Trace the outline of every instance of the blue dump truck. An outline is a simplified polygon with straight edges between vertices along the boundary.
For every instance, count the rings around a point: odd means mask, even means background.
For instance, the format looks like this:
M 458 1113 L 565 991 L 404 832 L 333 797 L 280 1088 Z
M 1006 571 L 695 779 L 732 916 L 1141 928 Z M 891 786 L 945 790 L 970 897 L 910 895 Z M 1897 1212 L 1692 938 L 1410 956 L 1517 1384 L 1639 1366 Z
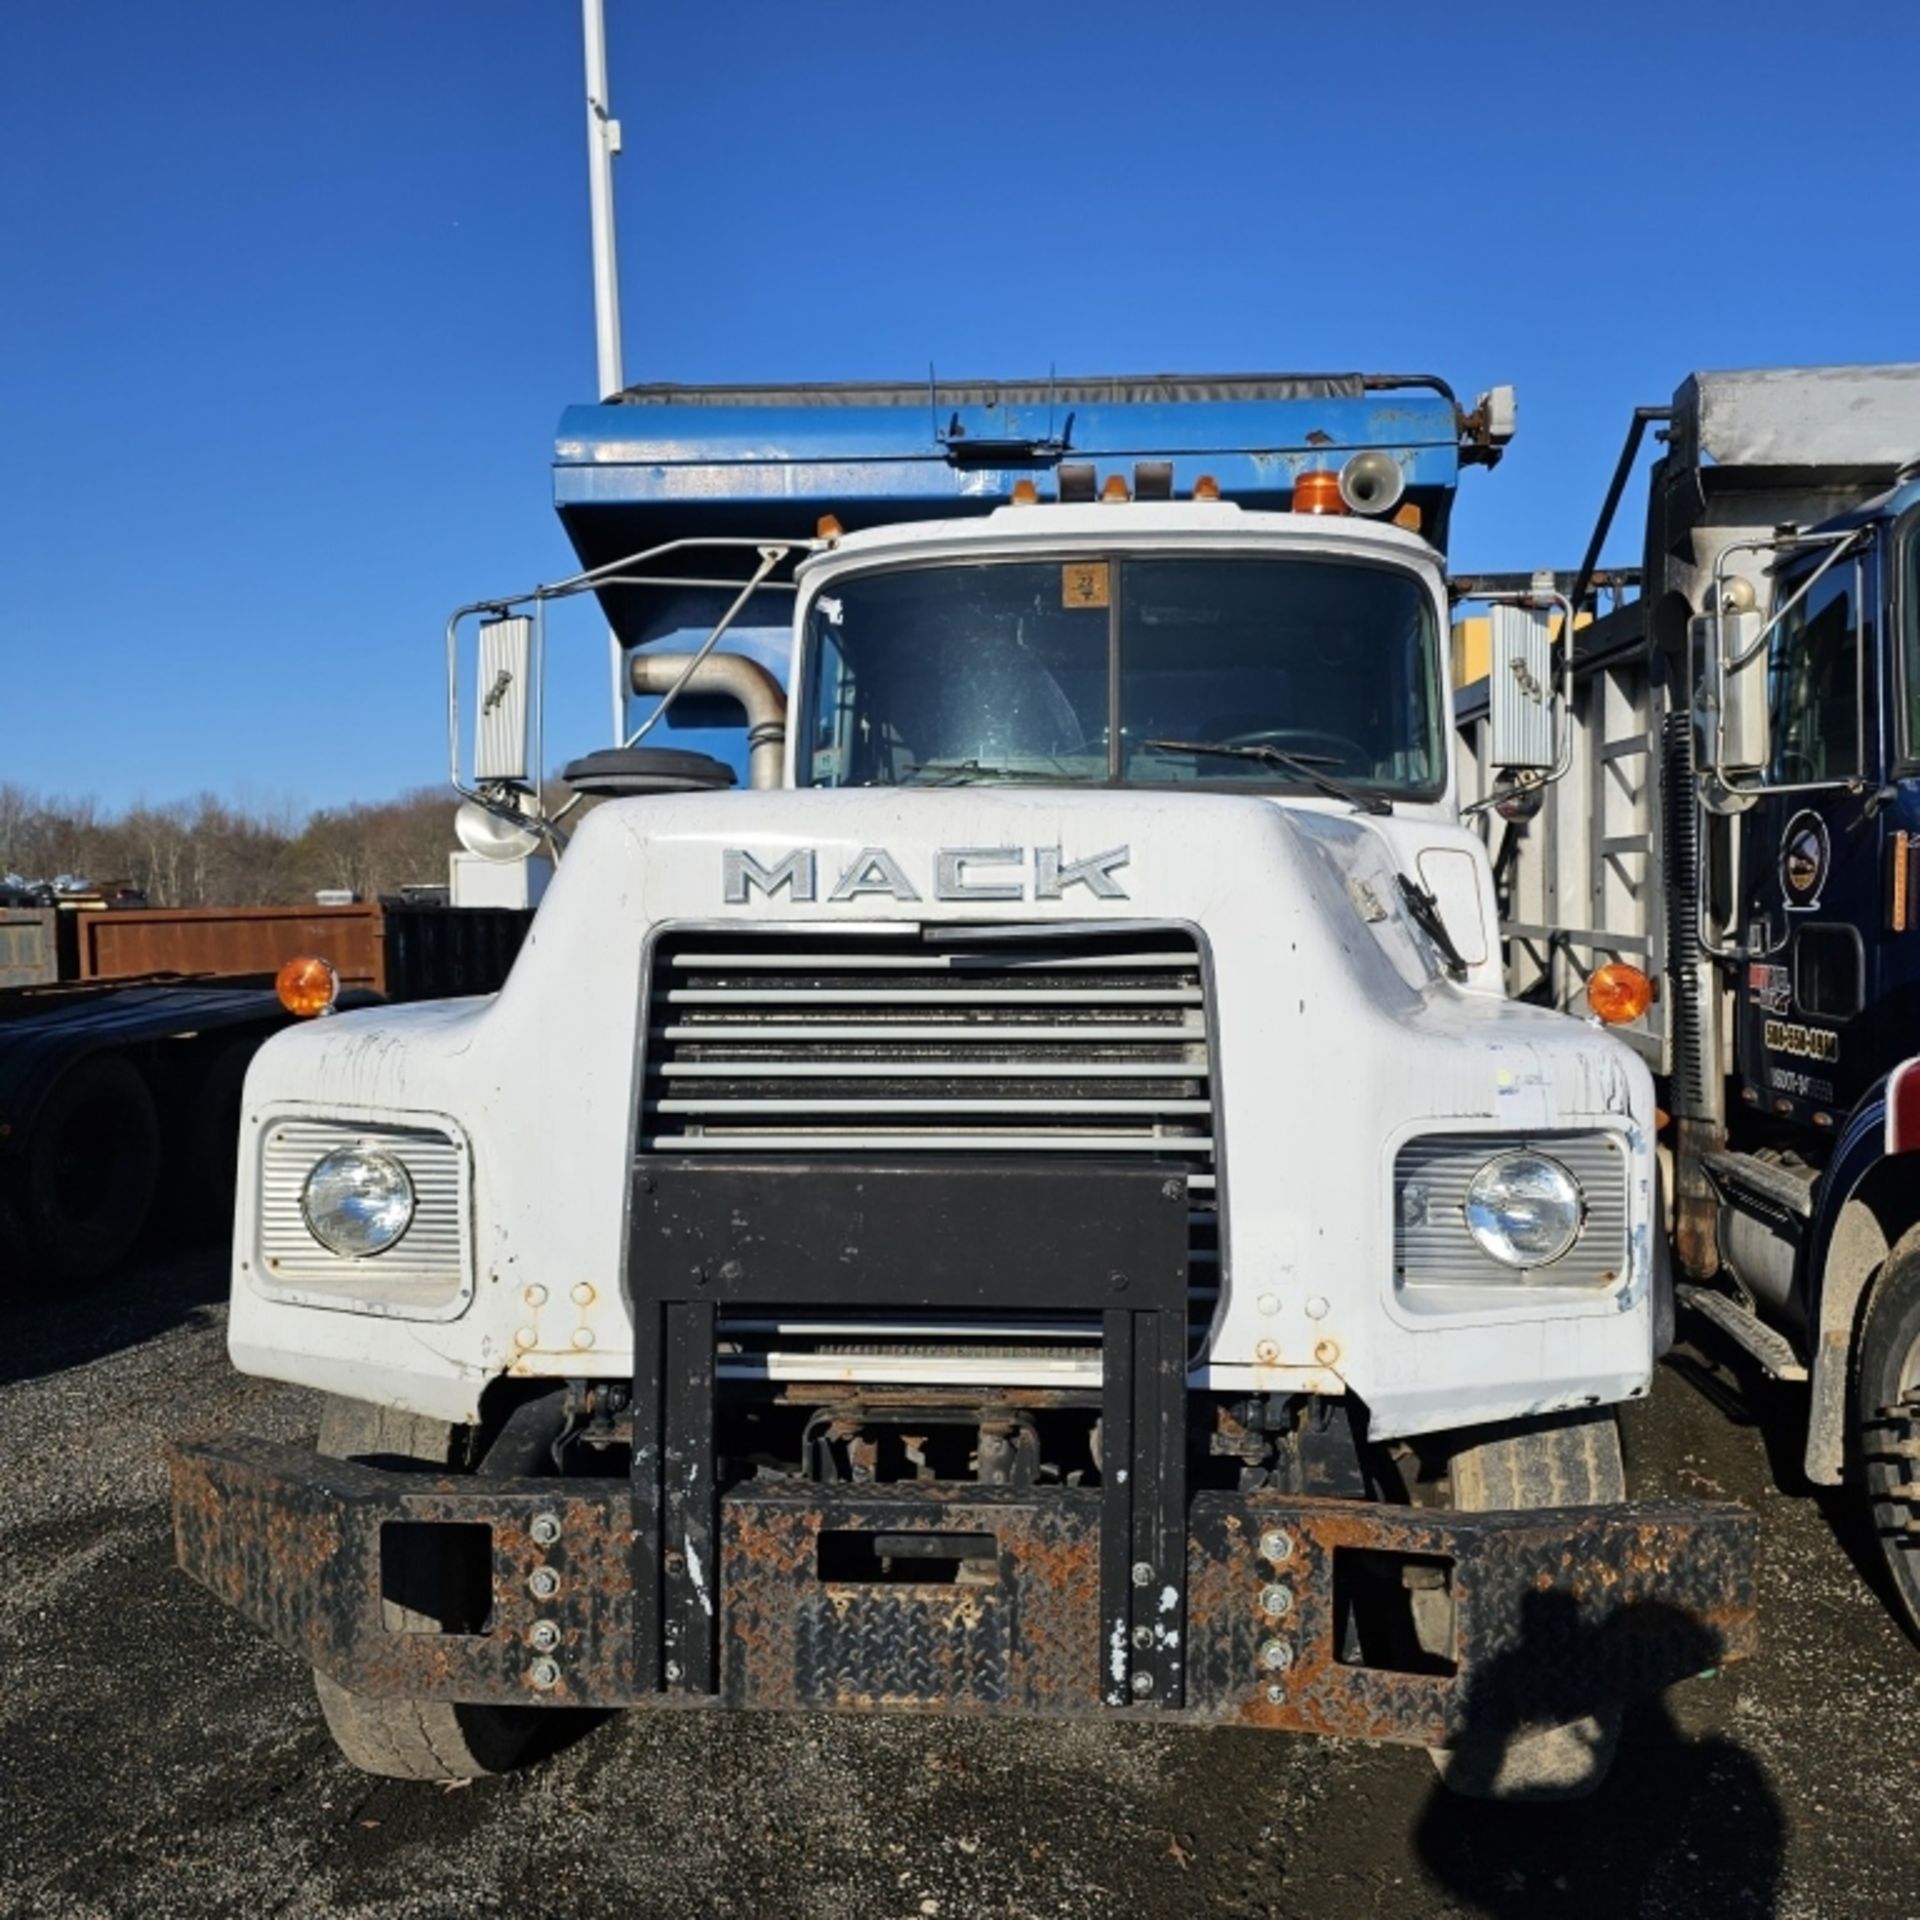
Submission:
M 1658 1221 L 1652 1077 L 1615 1037 L 1505 993 L 1488 853 L 1461 813 L 1451 746 L 1445 541 L 1462 466 L 1494 461 L 1513 424 L 1508 392 L 1463 409 L 1436 379 L 1333 375 L 738 389 L 643 388 L 564 416 L 555 461 L 556 500 L 584 571 L 552 588 L 482 596 L 449 620 L 455 771 L 468 847 L 508 864 L 543 846 L 558 864 L 505 988 L 489 1002 L 360 1012 L 291 1028 L 254 1056 L 242 1106 L 230 1345 L 237 1365 L 326 1395 L 317 1450 L 215 1437 L 174 1456 L 181 1564 L 305 1662 L 340 1750 L 370 1772 L 435 1779 L 513 1766 L 599 1708 L 1063 1713 L 1397 1740 L 1426 1748 L 1461 1792 L 1536 1798 L 1591 1788 L 1608 1766 L 1621 1702 L 1751 1651 L 1753 1518 L 1727 1505 L 1630 1502 L 1614 1409 L 1646 1393 L 1672 1304 Z M 582 805 L 545 806 L 534 780 L 545 619 L 558 598 L 593 593 L 615 628 L 623 692 L 618 739 L 568 770 Z M 1514 767 L 1538 750 L 1544 697 L 1502 704 L 1492 750 Z M 746 765 L 661 742 L 661 715 L 731 724 Z M 1556 601 L 1527 588 L 1501 608 L 1536 654 Z
M 1462 790 L 1487 808 L 1512 990 L 1544 1004 L 1603 1012 L 1655 1070 L 1672 1122 L 1663 1152 L 1682 1299 L 1781 1380 L 1806 1384 L 1805 1476 L 1863 1490 L 1899 1609 L 1920 1632 L 1920 1158 L 1920 652 L 1920 364 L 1794 368 L 1692 375 L 1667 405 L 1639 408 L 1581 570 L 1558 585 L 1587 614 L 1600 549 L 1649 425 L 1665 443 L 1651 470 L 1642 563 L 1614 584 L 1640 591 L 1579 629 L 1559 741 L 1540 767 L 1509 769 L 1493 739 L 1495 710 L 1534 665 L 1496 634 L 1491 674 L 1461 699 Z

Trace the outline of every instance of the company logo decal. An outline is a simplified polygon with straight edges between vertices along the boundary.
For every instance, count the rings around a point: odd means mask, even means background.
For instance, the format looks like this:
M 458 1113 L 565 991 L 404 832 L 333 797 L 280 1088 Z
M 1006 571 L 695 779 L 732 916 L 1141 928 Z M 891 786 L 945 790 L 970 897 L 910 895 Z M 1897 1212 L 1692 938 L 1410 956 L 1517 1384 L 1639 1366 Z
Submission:
M 1831 840 L 1825 819 L 1815 811 L 1803 810 L 1790 821 L 1783 837 L 1780 856 L 1780 877 L 1786 904 L 1791 908 L 1813 908 L 1819 906 L 1819 895 L 1831 861 Z
M 1059 901 L 1076 887 L 1097 900 L 1127 900 L 1130 896 L 1116 874 L 1130 864 L 1130 848 L 1124 845 L 1069 861 L 1059 847 L 961 847 L 936 849 L 929 871 L 911 875 L 898 857 L 883 847 L 862 847 L 840 870 L 824 898 L 832 904 L 877 897 L 906 902 L 920 902 L 924 884 L 933 900 L 958 902 Z M 722 851 L 723 898 L 730 905 L 746 905 L 756 892 L 769 900 L 782 893 L 793 903 L 811 903 L 821 898 L 822 873 L 816 848 L 797 848 L 763 857 L 745 849 L 727 848 Z
M 1791 996 L 1791 974 L 1787 967 L 1751 962 L 1748 969 L 1748 987 L 1750 1003 L 1771 1014 L 1782 1015 L 1789 1011 Z

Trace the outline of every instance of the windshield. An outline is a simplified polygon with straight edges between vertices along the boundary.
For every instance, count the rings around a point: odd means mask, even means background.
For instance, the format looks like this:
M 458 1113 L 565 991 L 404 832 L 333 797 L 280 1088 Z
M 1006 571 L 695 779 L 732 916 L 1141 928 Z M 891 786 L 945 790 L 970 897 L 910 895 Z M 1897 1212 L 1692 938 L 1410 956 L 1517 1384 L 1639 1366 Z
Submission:
M 925 565 L 844 580 L 816 597 L 808 616 L 808 661 L 798 780 L 829 787 L 987 782 L 1254 785 L 1304 790 L 1320 772 L 1360 789 L 1403 798 L 1436 798 L 1444 787 L 1436 629 L 1430 593 L 1414 573 L 1383 565 L 1298 557 L 1111 557 Z M 1201 754 L 1207 745 L 1251 750 Z

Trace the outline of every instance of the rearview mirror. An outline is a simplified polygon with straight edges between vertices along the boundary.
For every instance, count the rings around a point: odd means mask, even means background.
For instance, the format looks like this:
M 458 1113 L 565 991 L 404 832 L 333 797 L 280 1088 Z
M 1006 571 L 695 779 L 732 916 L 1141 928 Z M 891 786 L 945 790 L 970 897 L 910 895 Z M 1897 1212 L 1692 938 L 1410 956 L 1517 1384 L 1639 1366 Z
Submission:
M 1506 771 L 1549 772 L 1558 764 L 1553 680 L 1551 618 L 1548 608 L 1498 603 L 1490 605 L 1489 755 L 1491 766 Z
M 1763 619 L 1758 609 L 1744 608 L 1697 616 L 1691 623 L 1693 644 L 1702 667 L 1694 698 L 1697 768 L 1702 778 L 1729 790 L 1763 779 L 1771 757 L 1767 649 L 1762 645 Z
M 474 776 L 477 783 L 488 786 L 498 783 L 523 784 L 528 780 L 531 753 L 529 735 L 533 626 L 531 618 L 513 615 L 484 622 L 478 629 L 478 699 L 475 728 Z

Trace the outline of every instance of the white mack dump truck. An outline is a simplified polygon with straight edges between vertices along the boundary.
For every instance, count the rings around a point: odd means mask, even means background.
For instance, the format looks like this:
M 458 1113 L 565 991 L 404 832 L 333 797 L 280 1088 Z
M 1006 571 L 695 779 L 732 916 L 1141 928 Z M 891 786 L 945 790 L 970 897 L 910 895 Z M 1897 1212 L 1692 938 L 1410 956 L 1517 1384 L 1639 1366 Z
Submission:
M 1504 997 L 1490 869 L 1451 772 L 1444 539 L 1460 465 L 1498 457 L 1511 396 L 1464 411 L 1436 380 L 1344 377 L 1058 381 L 1032 388 L 636 389 L 565 416 L 555 469 L 559 509 L 588 571 L 557 589 L 475 606 L 479 718 L 467 838 L 510 859 L 540 838 L 562 853 L 524 949 L 497 998 L 318 1018 L 268 1042 L 246 1080 L 230 1333 L 236 1365 L 328 1395 L 317 1452 L 220 1437 L 174 1455 L 182 1566 L 310 1664 L 341 1750 L 370 1772 L 422 1779 L 505 1768 L 605 1707 L 777 1707 L 1116 1714 L 1425 1744 L 1462 1791 L 1548 1795 L 1595 1782 L 1623 1700 L 1751 1651 L 1753 1521 L 1736 1507 L 1628 1504 L 1614 1407 L 1646 1392 L 1668 1315 L 1647 1069 L 1596 1026 Z M 751 773 L 639 739 L 661 712 L 568 772 L 598 803 L 581 819 L 541 818 L 527 778 L 547 606 L 591 587 L 615 627 L 627 682 L 681 719 L 745 716 Z M 784 676 L 751 656 L 779 595 Z

